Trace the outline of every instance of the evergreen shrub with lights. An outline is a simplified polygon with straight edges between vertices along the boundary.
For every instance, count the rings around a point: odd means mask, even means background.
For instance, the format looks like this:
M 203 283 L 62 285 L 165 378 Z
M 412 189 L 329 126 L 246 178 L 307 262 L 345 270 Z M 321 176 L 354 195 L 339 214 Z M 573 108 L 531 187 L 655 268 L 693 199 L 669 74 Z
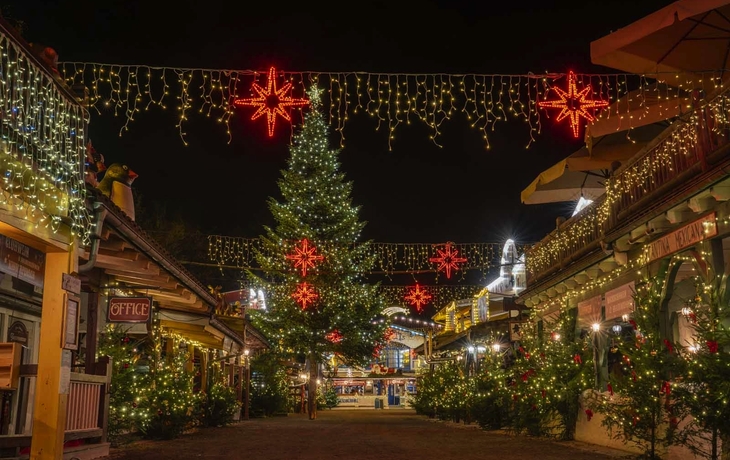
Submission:
M 472 415 L 481 428 L 488 430 L 496 430 L 506 428 L 510 423 L 510 408 L 511 400 L 508 395 L 508 380 L 507 361 L 503 351 L 497 351 L 489 347 L 481 363 L 481 371 L 474 376 L 475 397 L 471 410 Z
M 195 425 L 200 416 L 200 395 L 193 392 L 193 374 L 186 370 L 187 354 L 178 352 L 174 356 L 159 360 L 151 366 L 149 384 L 147 388 L 139 390 L 139 405 L 149 416 L 140 427 L 140 431 L 148 438 L 157 439 L 171 439 L 179 436 L 187 429 Z
M 270 297 L 268 311 L 253 315 L 254 323 L 273 341 L 280 352 L 306 356 L 310 366 L 309 393 L 316 394 L 319 364 L 329 355 L 336 354 L 352 365 L 365 364 L 383 333 L 385 325 L 374 321 L 385 305 L 376 285 L 368 283 L 362 275 L 371 270 L 375 261 L 367 244 L 358 244 L 365 223 L 358 219 L 359 208 L 351 203 L 352 183 L 346 181 L 338 160 L 338 151 L 329 148 L 329 128 L 321 112 L 318 89 L 314 89 L 310 94 L 313 109 L 305 115 L 303 128 L 294 136 L 287 167 L 278 183 L 282 200 L 270 199 L 269 207 L 277 224 L 275 228 L 266 228 L 261 240 L 265 249 L 257 253 L 257 261 L 265 273 L 265 279 L 251 273 L 254 283 L 265 287 Z M 305 271 L 296 269 L 288 256 L 304 237 L 322 259 Z M 291 296 L 294 292 L 302 292 L 303 284 L 317 296 L 301 304 Z M 326 339 L 335 331 L 343 338 L 335 342 Z M 316 405 L 309 406 L 310 418 L 316 418 Z
M 644 458 L 658 459 L 662 450 L 677 441 L 678 422 L 683 416 L 683 405 L 674 397 L 672 380 L 675 376 L 682 375 L 683 361 L 679 354 L 676 345 L 660 335 L 659 288 L 648 283 L 639 287 L 635 299 L 635 310 L 633 324 L 636 330 L 632 340 L 624 340 L 620 345 L 623 363 L 621 375 L 613 375 L 612 388 L 608 393 L 595 393 L 590 402 L 592 409 L 604 415 L 603 423 L 612 437 L 634 445 L 643 451 Z
M 317 404 L 318 410 L 329 409 L 336 407 L 339 403 L 338 395 L 336 391 L 332 385 L 322 385 L 324 386 L 319 386 L 317 396 Z
M 145 424 L 149 416 L 148 410 L 138 405 L 140 392 L 148 386 L 149 378 L 147 374 L 137 366 L 145 360 L 144 340 L 137 340 L 130 337 L 127 333 L 128 329 L 116 324 L 111 324 L 106 327 L 105 333 L 100 336 L 98 352 L 99 356 L 107 356 L 111 358 L 112 366 L 112 372 L 109 399 L 108 440 L 115 446 L 122 443 L 125 435 L 134 431 L 139 426 Z
M 286 413 L 290 410 L 288 380 L 282 359 L 273 352 L 269 351 L 258 355 L 252 359 L 251 364 L 252 380 L 250 386 L 251 393 L 250 404 L 250 413 L 271 416 L 278 413 Z
M 241 410 L 241 405 L 237 400 L 236 391 L 222 382 L 220 378 L 215 377 L 208 387 L 208 392 L 200 394 L 200 422 L 203 427 L 215 427 L 228 425 L 233 421 L 235 412 Z
M 687 313 L 688 318 L 693 329 L 693 344 L 687 344 L 684 355 L 688 365 L 681 384 L 677 385 L 677 397 L 683 401 L 691 417 L 680 433 L 680 441 L 697 455 L 714 460 L 730 458 L 730 357 L 730 313 L 728 292 L 726 288 L 729 276 L 725 275 L 701 289 L 693 305 Z

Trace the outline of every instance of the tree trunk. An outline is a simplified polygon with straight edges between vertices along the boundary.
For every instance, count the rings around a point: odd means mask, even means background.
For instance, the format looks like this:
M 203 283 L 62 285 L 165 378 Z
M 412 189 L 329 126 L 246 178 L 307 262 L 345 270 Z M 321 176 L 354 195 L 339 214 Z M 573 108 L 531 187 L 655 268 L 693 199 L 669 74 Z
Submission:
M 720 432 L 719 436 L 721 441 L 721 453 L 720 458 L 723 460 L 730 460 L 730 433 L 726 433 Z
M 309 373 L 308 392 L 309 390 L 308 399 L 308 415 L 310 420 L 315 420 L 317 416 L 317 390 L 318 368 L 318 363 L 315 354 L 311 352 L 309 362 Z

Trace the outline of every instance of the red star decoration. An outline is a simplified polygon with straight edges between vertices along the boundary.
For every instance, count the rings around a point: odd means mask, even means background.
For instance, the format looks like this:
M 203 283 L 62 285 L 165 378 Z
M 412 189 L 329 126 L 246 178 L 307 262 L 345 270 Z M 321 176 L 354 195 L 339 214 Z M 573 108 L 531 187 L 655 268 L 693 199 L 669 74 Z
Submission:
M 309 242 L 306 238 L 301 240 L 300 245 L 294 248 L 294 253 L 286 255 L 287 259 L 295 261 L 294 266 L 296 268 L 301 268 L 302 276 L 306 277 L 308 267 L 309 268 L 314 268 L 316 262 L 321 261 L 325 258 L 321 255 L 316 255 L 317 248 L 314 246 L 310 247 Z
M 276 82 L 276 71 L 274 67 L 271 67 L 268 74 L 267 86 L 266 90 L 257 83 L 253 83 L 252 90 L 256 93 L 257 97 L 238 99 L 234 99 L 234 105 L 241 106 L 253 106 L 258 108 L 251 118 L 252 122 L 265 114 L 267 115 L 268 129 L 268 133 L 269 137 L 273 137 L 275 125 L 276 115 L 279 115 L 286 120 L 291 122 L 291 118 L 286 109 L 292 107 L 299 107 L 307 105 L 309 101 L 303 98 L 293 98 L 288 94 L 292 87 L 292 83 L 287 83 L 279 89 L 277 89 Z
M 343 335 L 339 332 L 340 331 L 336 329 L 325 335 L 326 340 L 330 341 L 330 342 L 335 344 L 341 342 L 343 339 Z
M 296 291 L 291 296 L 300 304 L 302 309 L 306 310 L 309 304 L 313 303 L 319 296 L 316 292 L 313 286 L 305 282 L 298 284 Z
M 451 270 L 459 270 L 459 264 L 467 261 L 467 259 L 462 257 L 458 257 L 458 249 L 452 249 L 452 243 L 448 241 L 445 245 L 444 250 L 438 249 L 437 250 L 439 257 L 428 258 L 430 262 L 438 263 L 437 271 L 444 270 L 448 279 L 451 275 Z
M 432 297 L 426 289 L 422 289 L 417 282 L 415 288 L 410 288 L 408 293 L 405 297 L 405 300 L 415 307 L 418 313 L 423 312 L 423 306 L 429 303 L 429 302 Z
M 576 75 L 571 71 L 568 75 L 568 90 L 566 91 L 556 87 L 552 88 L 557 92 L 560 100 L 544 101 L 538 102 L 538 107 L 547 108 L 560 108 L 561 111 L 557 117 L 558 122 L 570 116 L 570 123 L 575 138 L 579 138 L 580 120 L 580 116 L 592 123 L 596 118 L 586 109 L 592 109 L 609 106 L 607 101 L 586 99 L 591 92 L 591 86 L 587 85 L 578 93 L 576 86 Z

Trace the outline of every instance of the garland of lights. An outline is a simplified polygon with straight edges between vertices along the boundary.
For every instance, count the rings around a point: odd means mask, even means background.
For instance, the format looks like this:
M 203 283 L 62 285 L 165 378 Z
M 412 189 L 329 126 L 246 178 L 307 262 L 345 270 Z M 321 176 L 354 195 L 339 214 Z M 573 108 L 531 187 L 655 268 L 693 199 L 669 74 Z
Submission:
M 69 218 L 73 235 L 78 235 L 86 244 L 92 223 L 85 205 L 86 195 L 82 167 L 85 156 L 85 128 L 88 121 L 88 114 L 81 104 L 60 88 L 64 85 L 29 56 L 29 51 L 14 41 L 4 29 L 0 28 L 0 146 L 0 172 L 2 176 L 2 192 L 0 196 L 0 204 L 25 212 L 25 218 L 37 227 L 42 226 L 57 231 L 63 218 Z
M 497 74 L 415 74 L 348 72 L 287 71 L 278 73 L 286 88 L 296 94 L 303 94 L 308 87 L 317 86 L 324 87 L 328 101 L 328 121 L 340 135 L 344 146 L 344 128 L 351 117 L 363 112 L 377 121 L 376 130 L 387 129 L 389 148 L 400 125 L 422 122 L 430 128 L 432 141 L 438 145 L 442 123 L 459 114 L 464 115 L 470 126 L 480 131 L 489 149 L 489 135 L 501 121 L 515 120 L 524 123 L 528 147 L 541 131 L 544 121 L 550 114 L 539 109 L 538 103 L 555 100 L 549 92 L 564 84 L 565 73 L 513 75 Z M 272 74 L 266 71 L 219 69 L 179 68 L 74 62 L 60 64 L 69 85 L 83 85 L 90 89 L 90 105 L 100 113 L 109 111 L 126 119 L 119 133 L 127 130 L 137 114 L 154 106 L 165 108 L 173 102 L 179 114 L 177 125 L 181 137 L 185 143 L 184 125 L 194 113 L 213 118 L 224 125 L 230 142 L 231 134 L 230 122 L 237 100 L 249 100 L 252 104 L 256 98 L 241 99 L 253 90 L 254 96 L 262 97 L 259 81 Z M 634 97 L 645 111 L 662 109 L 649 107 L 644 101 L 652 99 L 690 101 L 691 88 L 709 81 L 720 83 L 721 72 L 708 72 L 700 75 L 700 82 L 693 81 L 692 77 L 674 73 L 658 76 L 669 85 L 656 85 L 655 80 L 642 75 L 620 74 L 572 74 L 565 97 L 572 100 L 614 102 L 633 90 L 639 90 Z M 629 104 L 625 107 L 597 114 L 598 118 L 613 116 L 623 117 L 629 128 L 632 122 Z M 571 124 L 575 133 L 578 114 L 572 112 Z M 275 104 L 267 102 L 266 114 L 271 114 Z M 269 121 L 269 132 L 273 131 L 273 122 Z M 585 118 L 592 116 L 589 112 L 582 112 Z M 570 94 L 570 87 L 576 87 L 576 92 Z M 279 114 L 285 117 L 289 114 L 282 110 Z
M 444 248 L 448 246 L 452 256 L 458 254 L 463 261 L 452 261 L 463 272 L 470 270 L 478 270 L 486 274 L 490 268 L 494 267 L 496 258 L 501 252 L 503 244 L 499 243 L 365 243 L 369 252 L 368 256 L 374 257 L 375 261 L 372 273 L 389 275 L 400 273 L 416 274 L 421 273 L 437 273 L 441 270 L 446 270 L 438 260 L 445 255 Z M 270 251 L 259 238 L 247 238 L 216 235 L 208 235 L 209 259 L 223 268 L 248 269 L 259 269 L 255 254 Z M 286 258 L 299 261 L 304 256 L 301 251 L 312 251 L 311 242 L 307 242 L 307 248 L 301 246 L 303 242 L 292 241 L 287 243 L 291 245 L 293 252 Z M 330 242 L 320 242 L 318 246 L 325 249 Z M 316 249 L 310 253 L 307 258 L 315 255 Z M 451 273 L 453 265 L 447 274 L 447 279 Z
M 426 286 L 418 284 L 421 289 L 427 291 L 432 298 L 432 304 L 438 307 L 445 305 L 455 300 L 470 299 L 485 287 L 481 285 L 430 285 Z M 380 285 L 380 291 L 388 305 L 404 305 L 409 301 L 405 298 L 413 291 L 414 287 L 405 285 Z
M 623 169 L 606 181 L 606 193 L 595 202 L 585 208 L 564 225 L 559 232 L 555 232 L 526 251 L 526 261 L 527 271 L 534 276 L 558 264 L 565 256 L 596 241 L 604 234 L 606 222 L 614 215 L 632 203 L 648 190 L 654 189 L 663 172 L 673 175 L 701 160 L 696 149 L 705 147 L 699 145 L 699 130 L 711 131 L 714 136 L 721 137 L 730 127 L 730 97 L 726 92 L 719 95 L 700 108 L 692 111 L 681 120 L 674 124 L 675 128 L 637 161 Z

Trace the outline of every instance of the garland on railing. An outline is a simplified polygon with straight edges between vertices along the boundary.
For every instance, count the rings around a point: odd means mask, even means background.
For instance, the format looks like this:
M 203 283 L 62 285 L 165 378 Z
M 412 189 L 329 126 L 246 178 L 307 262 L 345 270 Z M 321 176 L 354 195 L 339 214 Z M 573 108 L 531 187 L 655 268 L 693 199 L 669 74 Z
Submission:
M 533 247 L 527 250 L 526 260 L 528 272 L 534 275 L 542 272 L 563 258 L 563 252 L 576 245 L 586 245 L 602 233 L 604 224 L 622 201 L 628 198 L 632 200 L 639 194 L 643 194 L 655 184 L 657 172 L 665 169 L 672 173 L 678 163 L 697 161 L 697 148 L 705 148 L 699 143 L 698 134 L 699 130 L 704 130 L 716 136 L 723 136 L 730 125 L 729 114 L 727 109 L 730 98 L 725 92 L 689 114 L 686 119 L 681 119 L 674 123 L 674 130 L 636 162 L 628 166 L 606 181 L 606 194 L 602 199 L 587 207 L 564 226 Z
M 719 81 L 720 72 L 702 73 L 700 81 L 693 81 L 691 76 L 672 74 L 647 76 L 624 74 L 591 75 L 575 74 L 565 83 L 565 73 L 511 75 L 497 74 L 416 74 L 352 72 L 282 71 L 275 73 L 279 81 L 274 88 L 284 88 L 284 81 L 292 85 L 283 96 L 300 97 L 308 87 L 316 85 L 326 90 L 329 120 L 344 141 L 344 127 L 353 115 L 364 112 L 377 121 L 376 130 L 387 128 L 389 147 L 399 125 L 422 121 L 431 129 L 430 137 L 437 145 L 443 123 L 458 114 L 463 114 L 470 126 L 481 131 L 485 144 L 489 148 L 489 135 L 500 121 L 517 120 L 525 124 L 526 146 L 530 145 L 541 131 L 544 116 L 564 119 L 552 109 L 563 107 L 549 102 L 566 97 L 586 103 L 597 101 L 602 104 L 585 106 L 598 107 L 614 102 L 632 90 L 637 92 L 633 98 L 645 112 L 653 109 L 644 101 L 678 99 L 684 104 L 692 87 Z M 220 69 L 180 68 L 74 62 L 62 63 L 64 75 L 69 84 L 81 84 L 90 89 L 90 104 L 100 113 L 111 112 L 126 119 L 121 130 L 126 131 L 137 114 L 154 106 L 165 108 L 172 104 L 179 113 L 177 124 L 181 138 L 185 141 L 185 124 L 194 113 L 213 118 L 223 125 L 230 140 L 232 133 L 230 123 L 236 105 L 251 105 L 252 100 L 240 100 L 252 94 L 255 83 L 263 93 L 268 91 L 267 71 Z M 623 116 L 627 127 L 631 127 L 630 103 L 619 109 L 604 110 L 598 117 Z M 671 84 L 656 85 L 656 77 Z M 574 134 L 578 134 L 578 126 L 572 126 Z M 255 113 L 248 109 L 243 109 L 246 114 Z M 568 90 L 572 83 L 575 91 Z
M 59 88 L 64 84 L 55 79 L 29 56 L 29 51 L 12 38 L 11 34 L 0 27 L 0 143 L 2 147 L 0 155 L 0 172 L 2 176 L 0 203 L 25 212 L 25 218 L 37 226 L 49 227 L 55 232 L 59 227 L 63 218 L 69 218 L 73 234 L 79 235 L 85 243 L 92 223 L 85 204 L 85 189 L 83 175 L 85 148 L 84 130 L 88 120 L 88 112 Z
M 447 244 L 450 245 L 452 253 L 458 253 L 458 257 L 466 259 L 458 264 L 460 273 L 470 270 L 478 270 L 486 274 L 490 268 L 500 265 L 497 258 L 501 255 L 503 243 L 363 243 L 369 247 L 369 254 L 375 256 L 375 264 L 371 274 L 381 274 L 386 275 L 403 274 L 436 273 L 440 272 L 439 263 L 433 261 L 441 256 Z M 250 269 L 255 270 L 259 268 L 256 258 L 256 253 L 267 251 L 259 238 L 247 238 L 216 235 L 210 235 L 208 239 L 209 245 L 209 259 L 223 268 Z M 325 249 L 328 243 L 322 242 L 317 246 Z M 290 241 L 290 245 L 293 249 L 298 241 Z

